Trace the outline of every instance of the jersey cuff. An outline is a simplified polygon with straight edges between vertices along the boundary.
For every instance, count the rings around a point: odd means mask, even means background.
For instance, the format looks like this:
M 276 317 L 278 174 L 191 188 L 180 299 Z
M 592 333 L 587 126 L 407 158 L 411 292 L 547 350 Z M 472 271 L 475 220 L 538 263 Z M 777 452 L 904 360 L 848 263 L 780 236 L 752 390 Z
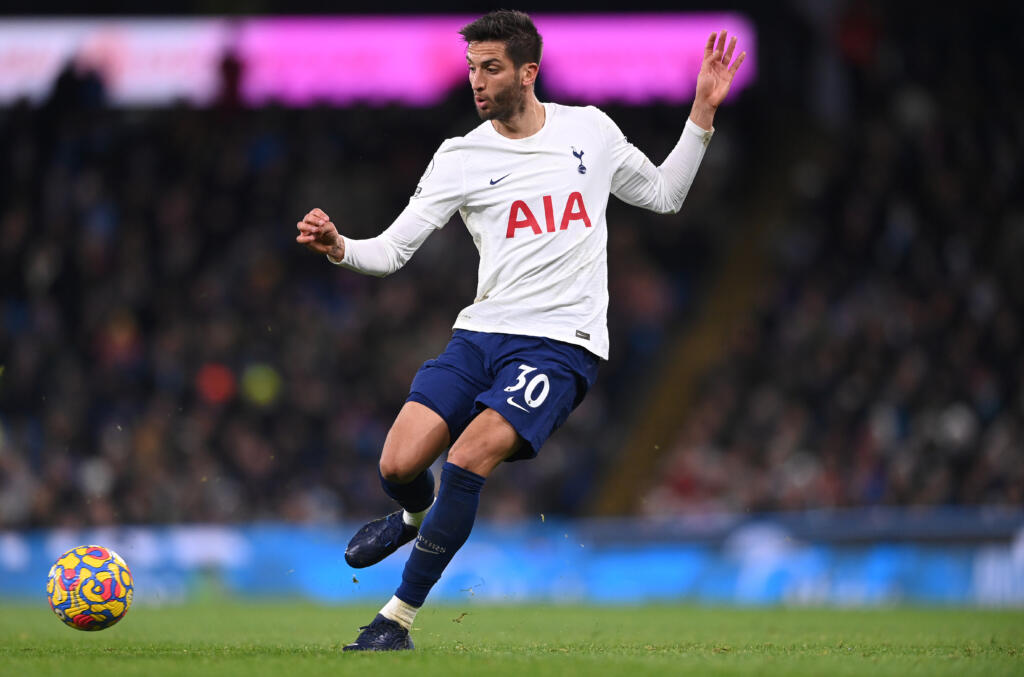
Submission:
M 687 118 L 684 131 L 691 133 L 699 137 L 703 145 L 707 146 L 709 143 L 715 131 L 714 127 L 709 131 L 704 129 L 689 118 Z

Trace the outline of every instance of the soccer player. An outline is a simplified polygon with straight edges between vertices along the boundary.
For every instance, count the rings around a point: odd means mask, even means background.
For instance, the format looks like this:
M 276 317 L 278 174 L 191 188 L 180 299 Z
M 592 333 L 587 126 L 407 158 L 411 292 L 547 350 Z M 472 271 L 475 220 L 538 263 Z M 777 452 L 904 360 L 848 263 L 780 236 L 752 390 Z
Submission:
M 409 628 L 433 585 L 471 532 L 485 480 L 501 462 L 532 458 L 581 401 L 596 378 L 599 361 L 608 357 L 606 207 L 610 193 L 630 204 L 665 213 L 679 212 L 713 132 L 712 120 L 746 54 L 733 58 L 736 39 L 727 42 L 726 30 L 709 35 L 697 81 L 695 100 L 679 141 L 660 167 L 629 143 L 612 120 L 595 107 L 571 107 L 539 101 L 533 92 L 541 58 L 541 38 L 527 14 L 502 9 L 485 15 L 463 28 L 471 89 L 482 124 L 464 136 L 445 140 L 438 148 L 402 214 L 380 235 L 363 241 L 342 237 L 326 212 L 313 208 L 298 224 L 297 241 L 339 265 L 361 273 L 384 277 L 403 266 L 427 237 L 459 211 L 480 253 L 477 296 L 457 317 L 451 341 L 441 355 L 424 363 L 413 379 L 409 396 L 386 437 L 379 464 L 382 488 L 402 509 L 365 525 L 352 537 L 345 558 L 352 567 L 371 566 L 415 538 L 398 590 L 347 650 L 412 650 Z M 436 499 L 430 466 L 447 448 Z

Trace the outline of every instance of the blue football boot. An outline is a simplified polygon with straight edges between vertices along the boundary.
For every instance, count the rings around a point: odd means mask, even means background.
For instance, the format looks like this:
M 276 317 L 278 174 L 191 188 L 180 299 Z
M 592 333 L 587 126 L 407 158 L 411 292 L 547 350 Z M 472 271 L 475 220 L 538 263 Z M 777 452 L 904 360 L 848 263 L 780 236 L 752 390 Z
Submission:
M 414 646 L 408 630 L 398 623 L 378 614 L 370 624 L 360 628 L 361 632 L 354 642 L 343 647 L 343 651 L 389 651 L 412 650 Z
M 353 568 L 364 568 L 377 563 L 397 550 L 401 546 L 415 538 L 419 528 L 403 523 L 403 510 L 399 510 L 384 517 L 372 521 L 363 526 L 350 540 L 345 553 L 346 562 Z

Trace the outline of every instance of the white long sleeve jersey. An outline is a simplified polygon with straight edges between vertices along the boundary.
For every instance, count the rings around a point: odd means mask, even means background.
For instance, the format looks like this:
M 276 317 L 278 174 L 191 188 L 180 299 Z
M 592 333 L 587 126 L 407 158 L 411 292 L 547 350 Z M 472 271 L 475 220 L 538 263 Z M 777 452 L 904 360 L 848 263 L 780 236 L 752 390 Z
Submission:
M 345 257 L 338 264 L 359 272 L 381 276 L 399 269 L 434 230 L 443 227 L 458 209 L 480 254 L 477 293 L 473 303 L 461 311 L 453 327 L 469 330 L 545 337 L 581 346 L 607 360 L 609 348 L 606 314 L 608 305 L 606 208 L 610 193 L 628 203 L 662 213 L 679 211 L 712 135 L 688 119 L 679 142 L 659 168 L 629 142 L 608 115 L 593 107 L 571 107 L 545 102 L 546 119 L 542 129 L 528 138 L 511 139 L 501 135 L 486 121 L 465 136 L 447 139 L 440 145 L 403 213 L 382 235 L 366 240 L 345 239 Z

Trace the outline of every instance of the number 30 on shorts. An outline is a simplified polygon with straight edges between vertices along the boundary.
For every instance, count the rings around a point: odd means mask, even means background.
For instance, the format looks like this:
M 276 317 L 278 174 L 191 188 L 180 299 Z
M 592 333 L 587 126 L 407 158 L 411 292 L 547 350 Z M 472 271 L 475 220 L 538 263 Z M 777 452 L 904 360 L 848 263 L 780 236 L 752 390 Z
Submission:
M 542 373 L 534 374 L 531 379 L 527 377 L 538 368 L 524 364 L 519 366 L 520 371 L 516 382 L 512 385 L 504 388 L 505 392 L 515 392 L 525 388 L 523 395 L 526 404 L 532 408 L 539 407 L 545 400 L 548 395 L 550 388 L 548 376 Z M 521 409 L 523 408 L 514 401 L 513 397 L 508 397 L 508 403 Z

